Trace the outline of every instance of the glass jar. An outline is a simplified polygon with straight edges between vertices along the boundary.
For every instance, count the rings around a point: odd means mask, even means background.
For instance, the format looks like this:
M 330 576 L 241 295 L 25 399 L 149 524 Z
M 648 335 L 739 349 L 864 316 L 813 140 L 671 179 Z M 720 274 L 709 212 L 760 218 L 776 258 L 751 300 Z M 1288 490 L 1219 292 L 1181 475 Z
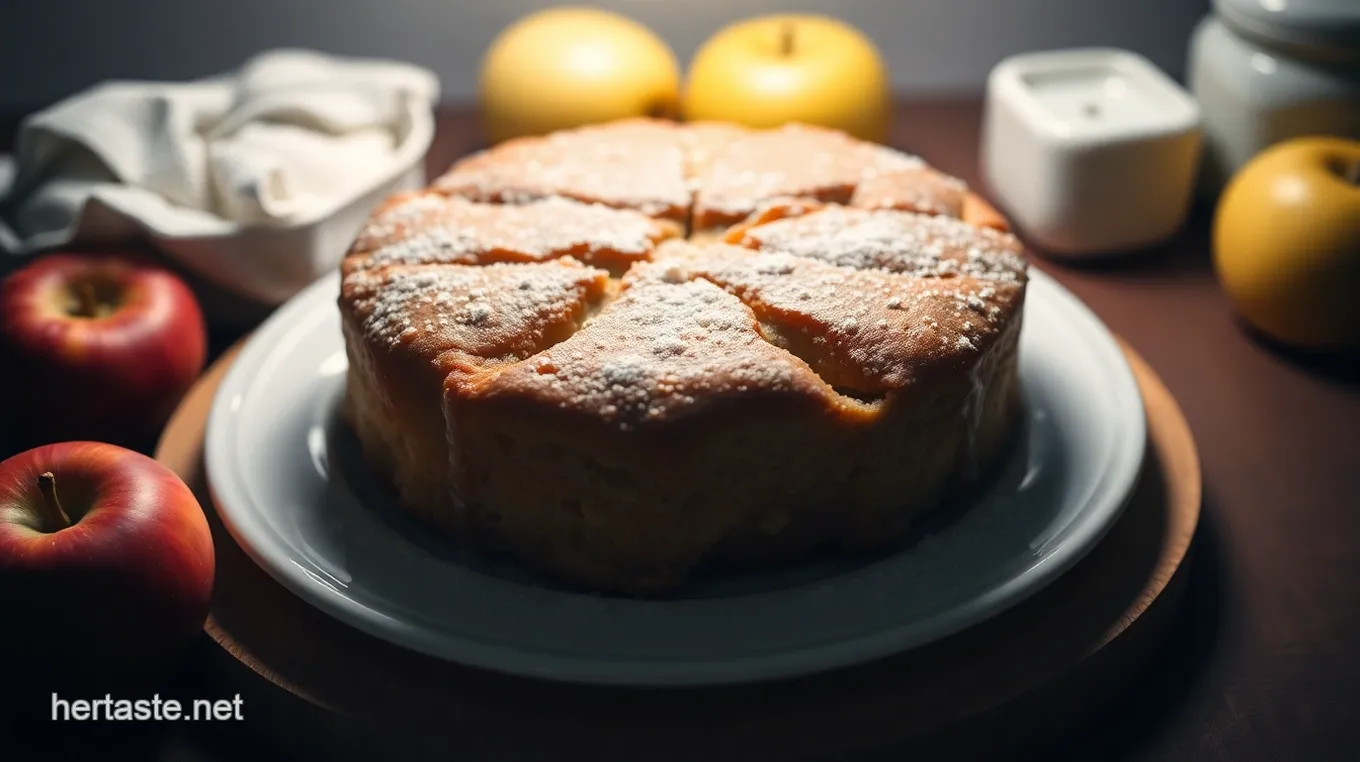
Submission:
M 1214 12 L 1204 19 L 1193 34 L 1189 56 L 1188 83 L 1202 110 L 1205 145 L 1201 188 L 1209 195 L 1216 194 L 1231 175 L 1265 147 L 1301 135 L 1328 135 L 1360 139 L 1360 0 L 1214 0 Z

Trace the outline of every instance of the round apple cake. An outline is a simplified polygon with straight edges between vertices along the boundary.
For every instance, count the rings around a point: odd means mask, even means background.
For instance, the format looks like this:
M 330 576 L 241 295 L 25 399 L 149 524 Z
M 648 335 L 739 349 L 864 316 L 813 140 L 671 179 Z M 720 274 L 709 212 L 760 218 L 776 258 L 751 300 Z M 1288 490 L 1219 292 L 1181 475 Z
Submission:
M 867 551 L 900 537 L 912 520 L 975 480 L 1002 449 L 1018 410 L 1017 349 L 1027 274 L 1021 246 L 999 214 L 964 185 L 911 155 L 828 130 L 796 125 L 761 131 L 726 125 L 630 120 L 503 143 L 459 162 L 424 191 L 401 193 L 376 210 L 344 259 L 340 303 L 349 367 L 344 412 L 371 467 L 394 485 L 404 509 L 463 544 L 509 552 L 534 569 L 595 591 L 656 595 L 675 589 L 701 564 L 748 566 L 798 558 L 826 546 Z

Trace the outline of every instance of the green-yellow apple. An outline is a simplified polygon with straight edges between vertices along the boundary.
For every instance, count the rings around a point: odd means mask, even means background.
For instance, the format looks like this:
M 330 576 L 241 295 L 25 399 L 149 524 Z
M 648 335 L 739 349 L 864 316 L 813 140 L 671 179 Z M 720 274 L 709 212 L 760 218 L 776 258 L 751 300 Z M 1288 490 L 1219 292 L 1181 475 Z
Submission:
M 1268 337 L 1300 348 L 1330 350 L 1360 347 L 1360 197 L 1360 141 L 1327 137 L 1305 137 L 1283 142 L 1263 151 L 1238 171 L 1219 199 L 1213 230 L 1214 261 L 1222 286 L 1246 321 Z
M 140 445 L 154 440 L 176 404 L 201 372 L 206 357 L 207 336 L 203 314 L 190 288 L 173 273 L 133 253 L 61 254 L 42 257 L 9 275 L 0 285 L 0 386 L 19 419 L 20 440 L 29 445 L 78 439 Z
M 790 14 L 760 16 L 723 29 L 701 46 L 690 67 L 680 105 L 685 118 L 694 121 L 727 121 L 754 127 L 774 127 L 791 121 L 840 129 L 865 140 L 886 142 L 892 106 L 888 73 L 876 47 L 862 32 L 836 19 L 818 15 Z
M 615 13 L 597 9 L 572 7 L 545 10 L 526 16 L 502 31 L 492 43 L 483 60 L 479 82 L 481 112 L 487 140 L 494 143 L 513 138 L 619 119 L 648 116 L 670 118 L 676 116 L 681 73 L 675 55 L 662 39 L 641 24 Z
M 207 521 L 191 490 L 168 468 L 140 453 L 103 443 L 75 442 L 41 446 L 0 462 L 0 604 L 4 625 L 0 627 L 0 650 L 13 661 L 4 682 L 5 699 L 26 705 L 31 698 L 45 708 L 50 692 L 98 691 L 98 695 L 68 696 L 93 699 L 112 689 L 153 688 L 200 630 L 207 614 L 214 580 L 214 549 Z M 39 696 L 17 695 L 24 692 L 45 691 Z

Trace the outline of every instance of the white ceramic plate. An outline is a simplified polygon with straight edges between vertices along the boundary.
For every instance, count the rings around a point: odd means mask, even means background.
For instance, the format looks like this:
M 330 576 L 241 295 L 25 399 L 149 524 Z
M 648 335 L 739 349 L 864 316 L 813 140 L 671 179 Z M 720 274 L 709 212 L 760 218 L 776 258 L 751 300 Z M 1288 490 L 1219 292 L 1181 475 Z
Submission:
M 872 660 L 934 641 L 998 614 L 1046 586 L 1087 553 L 1117 519 L 1136 482 L 1145 447 L 1144 411 L 1136 382 L 1115 340 L 1088 308 L 1050 278 L 1035 270 L 1029 287 L 1020 354 L 1026 413 L 1024 431 L 986 493 L 968 505 L 941 510 L 899 547 L 870 559 L 829 556 L 771 572 L 699 578 L 677 600 L 647 601 L 582 594 L 555 586 L 507 559 L 459 553 L 394 508 L 394 498 L 364 471 L 354 438 L 335 416 L 347 368 L 337 309 L 338 275 L 325 278 L 299 294 L 261 327 L 242 350 L 219 389 L 206 431 L 206 466 L 222 518 L 234 538 L 269 574 L 304 600 L 362 631 L 429 655 L 495 671 L 562 681 L 639 686 L 727 684 L 796 676 Z

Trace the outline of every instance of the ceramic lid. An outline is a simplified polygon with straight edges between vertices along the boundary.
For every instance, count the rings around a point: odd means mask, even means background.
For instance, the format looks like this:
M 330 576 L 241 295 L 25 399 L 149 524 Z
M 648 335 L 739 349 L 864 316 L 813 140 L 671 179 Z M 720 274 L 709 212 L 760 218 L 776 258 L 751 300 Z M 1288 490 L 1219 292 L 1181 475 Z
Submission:
M 1360 0 L 1212 0 L 1216 11 L 1228 24 L 1246 35 L 1257 37 L 1269 43 L 1303 47 L 1321 47 L 1354 53 L 1356 46 L 1360 46 Z

